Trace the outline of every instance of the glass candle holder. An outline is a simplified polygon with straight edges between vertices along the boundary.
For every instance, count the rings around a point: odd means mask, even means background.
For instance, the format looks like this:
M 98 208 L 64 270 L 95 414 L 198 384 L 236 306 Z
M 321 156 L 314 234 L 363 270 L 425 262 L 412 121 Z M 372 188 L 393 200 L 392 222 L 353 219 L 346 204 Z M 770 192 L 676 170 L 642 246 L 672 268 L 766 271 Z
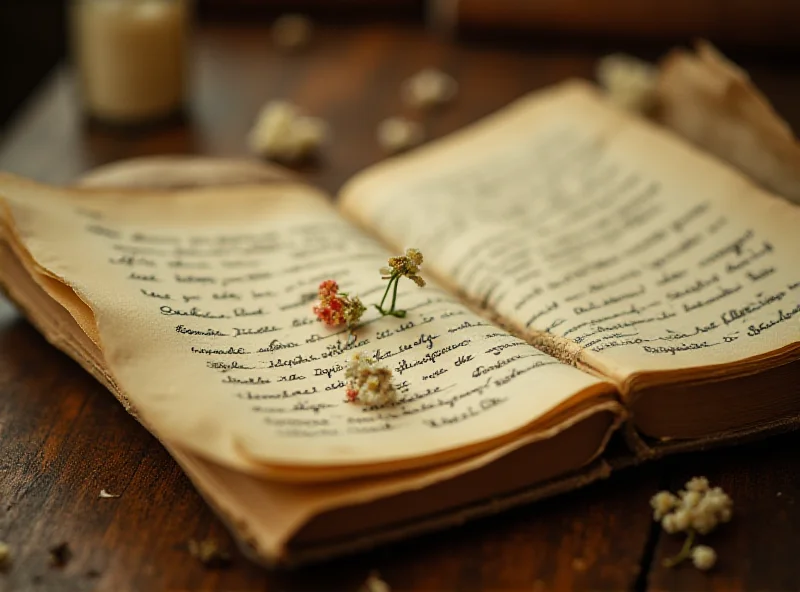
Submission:
M 185 104 L 188 73 L 188 40 L 191 16 L 191 0 L 71 0 L 70 15 L 72 52 L 84 109 L 91 118 L 112 124 L 133 125 L 166 119 L 180 112 Z

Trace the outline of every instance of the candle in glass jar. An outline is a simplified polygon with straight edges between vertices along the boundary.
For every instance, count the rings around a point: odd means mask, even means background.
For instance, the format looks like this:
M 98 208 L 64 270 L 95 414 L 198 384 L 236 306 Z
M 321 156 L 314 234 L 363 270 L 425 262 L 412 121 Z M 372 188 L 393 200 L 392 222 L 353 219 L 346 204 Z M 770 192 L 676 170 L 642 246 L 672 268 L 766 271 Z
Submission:
M 190 0 L 73 0 L 71 13 L 73 51 L 84 105 L 89 115 L 110 123 L 133 124 L 164 118 L 177 111 L 183 106 L 186 83 L 186 61 Z

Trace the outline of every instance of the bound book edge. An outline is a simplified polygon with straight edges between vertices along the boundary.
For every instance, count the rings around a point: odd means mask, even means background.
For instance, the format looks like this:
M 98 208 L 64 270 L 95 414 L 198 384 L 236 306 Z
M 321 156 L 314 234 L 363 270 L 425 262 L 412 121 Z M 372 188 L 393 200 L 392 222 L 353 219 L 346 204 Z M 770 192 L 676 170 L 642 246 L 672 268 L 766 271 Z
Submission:
M 800 416 L 791 416 L 755 426 L 743 428 L 689 441 L 657 442 L 649 440 L 636 433 L 631 423 L 627 423 L 623 431 L 627 443 L 634 452 L 617 453 L 596 461 L 582 470 L 513 492 L 479 501 L 402 524 L 394 525 L 379 532 L 363 532 L 345 540 L 302 546 L 288 545 L 282 554 L 266 554 L 259 550 L 260 560 L 275 563 L 295 564 L 322 559 L 341 553 L 359 550 L 394 540 L 460 523 L 466 520 L 488 515 L 518 505 L 583 486 L 610 475 L 612 471 L 625 469 L 646 460 L 658 458 L 670 454 L 716 447 L 732 443 L 748 441 L 762 436 L 790 431 L 800 425 Z M 62 336 L 55 335 L 36 323 L 45 335 L 58 347 L 64 350 L 113 391 L 115 390 L 106 375 L 83 356 L 68 348 Z M 247 525 L 238 523 L 221 508 L 216 508 L 224 515 L 247 548 L 254 549 L 252 541 L 248 544 Z M 165 443 L 165 445 L 192 477 L 191 460 L 181 451 Z M 207 493 L 203 484 L 198 482 L 198 487 L 212 505 L 217 506 L 214 498 Z M 19 302 L 24 311 L 27 307 L 29 319 L 36 316 L 25 303 Z M 196 184 L 191 179 L 178 182 L 175 187 Z M 244 182 L 234 175 L 224 182 Z M 272 175 L 263 175 L 261 181 L 271 181 Z M 141 171 L 136 173 L 137 178 L 142 179 Z

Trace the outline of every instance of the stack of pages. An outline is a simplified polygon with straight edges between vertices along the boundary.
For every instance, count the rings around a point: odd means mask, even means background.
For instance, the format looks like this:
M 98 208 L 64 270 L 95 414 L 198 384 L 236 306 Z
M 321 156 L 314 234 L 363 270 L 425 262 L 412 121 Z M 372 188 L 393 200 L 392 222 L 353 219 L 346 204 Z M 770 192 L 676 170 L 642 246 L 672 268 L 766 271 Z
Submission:
M 321 190 L 279 175 L 257 183 L 167 189 L 47 186 L 9 175 L 0 176 L 0 280 L 9 296 L 47 339 L 93 374 L 163 443 L 245 546 L 264 562 L 310 561 L 453 524 L 606 477 L 611 469 L 608 442 L 629 447 L 623 464 L 793 426 L 800 413 L 800 208 L 750 181 L 750 177 L 655 123 L 618 111 L 587 83 L 573 80 L 520 99 L 494 116 L 408 155 L 380 163 L 347 182 L 336 205 Z M 378 301 L 386 285 L 378 270 L 408 246 L 423 251 L 426 288 L 403 280 L 398 298 L 408 315 L 401 319 L 368 311 L 353 340 L 317 322 L 312 311 L 318 283 L 329 278 L 366 301 Z M 345 368 L 356 350 L 372 355 L 393 370 L 398 402 L 378 407 L 348 402 L 345 396 Z

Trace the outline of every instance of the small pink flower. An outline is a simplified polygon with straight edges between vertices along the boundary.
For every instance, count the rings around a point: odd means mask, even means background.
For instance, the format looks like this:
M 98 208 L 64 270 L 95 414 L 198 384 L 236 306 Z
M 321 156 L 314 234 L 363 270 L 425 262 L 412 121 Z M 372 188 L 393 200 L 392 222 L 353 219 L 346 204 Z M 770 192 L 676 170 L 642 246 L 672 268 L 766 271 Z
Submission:
M 320 300 L 324 302 L 329 299 L 333 298 L 337 295 L 339 288 L 338 283 L 334 280 L 325 280 L 319 285 L 318 292 Z
M 319 305 L 313 307 L 313 311 L 317 318 L 329 327 L 335 327 L 344 324 L 351 328 L 356 325 L 365 311 L 365 308 L 358 297 L 350 298 L 347 294 L 338 292 L 339 288 L 337 283 L 333 280 L 325 280 L 320 285 L 318 291 L 320 301 Z

